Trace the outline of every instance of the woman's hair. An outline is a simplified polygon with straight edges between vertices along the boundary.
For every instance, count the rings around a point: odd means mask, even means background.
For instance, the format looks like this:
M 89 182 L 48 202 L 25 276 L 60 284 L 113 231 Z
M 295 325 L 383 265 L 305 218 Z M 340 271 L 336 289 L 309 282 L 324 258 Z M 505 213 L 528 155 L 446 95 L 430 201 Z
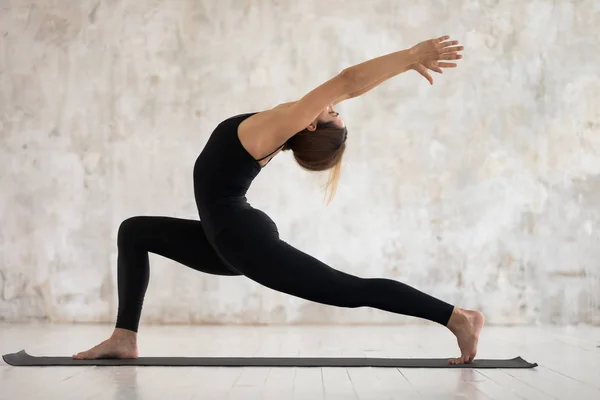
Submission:
M 323 171 L 331 169 L 329 178 L 326 184 L 326 196 L 329 190 L 329 196 L 327 203 L 331 201 L 335 195 L 340 175 L 342 157 L 346 149 L 347 127 L 342 128 L 331 122 L 318 123 L 315 131 L 310 131 L 306 129 L 298 133 L 289 139 L 281 150 L 292 150 L 295 159 L 300 166 L 305 169 L 311 171 Z

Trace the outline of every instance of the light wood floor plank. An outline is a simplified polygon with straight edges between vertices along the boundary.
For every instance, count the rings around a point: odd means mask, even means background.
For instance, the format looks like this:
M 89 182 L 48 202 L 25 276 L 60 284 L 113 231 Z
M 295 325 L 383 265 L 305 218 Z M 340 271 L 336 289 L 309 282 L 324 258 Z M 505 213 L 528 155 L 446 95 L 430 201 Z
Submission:
M 359 399 L 346 368 L 322 368 L 324 392 L 327 400 Z
M 528 358 L 536 361 L 539 365 L 547 368 L 561 375 L 567 376 L 585 385 L 600 389 L 600 380 L 597 372 L 600 368 L 600 358 L 595 351 L 568 344 L 556 338 L 565 329 L 549 327 L 545 329 L 535 330 L 528 328 L 521 328 L 511 331 L 507 331 L 505 335 L 496 339 L 497 347 L 502 348 L 510 348 L 514 349 Z
M 476 387 L 479 391 L 487 396 L 492 399 L 497 400 L 521 400 L 528 398 L 522 395 L 517 391 L 506 386 L 498 383 L 491 379 L 486 377 L 487 379 L 476 383 Z
M 322 373 L 321 368 L 297 368 L 294 381 L 293 399 L 298 400 L 320 400 L 325 399 Z
M 600 390 L 581 382 L 551 370 L 543 366 L 541 366 L 533 370 L 502 370 L 507 374 L 519 380 L 537 388 L 543 391 L 559 398 L 568 398 L 571 396 L 578 399 L 600 399 Z M 598 379 L 600 379 L 600 373 L 598 373 Z
M 297 371 L 297 368 L 271 368 L 264 386 L 263 399 L 292 399 L 294 395 L 294 383 Z
M 391 398 L 390 394 L 390 390 L 383 385 L 378 376 L 375 368 L 349 368 L 347 370 L 350 380 L 359 400 L 386 400 Z
M 451 393 L 471 399 L 490 399 L 486 394 L 478 390 L 476 383 L 480 381 L 484 381 L 488 379 L 478 374 L 473 369 L 454 369 L 450 370 L 436 369 L 426 369 L 416 368 L 414 369 L 401 369 L 402 373 L 414 388 L 423 395 L 440 395 L 446 393 Z
M 492 369 L 488 370 L 479 370 L 476 372 L 488 378 L 497 384 L 501 386 L 511 395 L 515 394 L 525 399 L 530 400 L 556 399 L 557 398 L 536 387 L 530 385 L 508 374 L 501 370 L 495 370 Z
M 265 384 L 270 371 L 270 368 L 242 368 L 241 373 L 233 385 L 230 393 L 233 398 L 241 398 L 250 400 L 253 399 L 260 399 L 264 391 Z

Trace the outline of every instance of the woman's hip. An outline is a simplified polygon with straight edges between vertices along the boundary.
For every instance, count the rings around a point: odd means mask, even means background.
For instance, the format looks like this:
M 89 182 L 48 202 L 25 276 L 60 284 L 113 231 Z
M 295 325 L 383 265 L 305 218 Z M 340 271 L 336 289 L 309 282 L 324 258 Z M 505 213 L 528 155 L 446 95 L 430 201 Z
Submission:
M 211 241 L 218 252 L 231 263 L 235 263 L 239 257 L 246 257 L 259 255 L 270 242 L 279 240 L 279 233 L 275 222 L 265 213 L 256 209 L 253 209 L 229 214 L 226 219 L 221 221 L 217 224 L 219 228 L 215 229 L 211 236 Z

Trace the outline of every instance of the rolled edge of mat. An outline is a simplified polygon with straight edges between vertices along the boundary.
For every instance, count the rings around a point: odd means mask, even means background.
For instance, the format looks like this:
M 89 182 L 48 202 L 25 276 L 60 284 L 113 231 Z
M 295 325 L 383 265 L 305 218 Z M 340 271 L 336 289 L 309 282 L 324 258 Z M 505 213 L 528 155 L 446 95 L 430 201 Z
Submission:
M 18 360 L 19 359 L 27 358 L 31 357 L 24 349 L 20 351 L 19 352 L 6 354 L 2 356 L 3 359 L 8 365 L 17 366 L 19 365 Z
M 511 360 L 512 361 L 518 361 L 528 365 L 531 368 L 537 367 L 539 365 L 536 363 L 531 363 L 519 356 Z

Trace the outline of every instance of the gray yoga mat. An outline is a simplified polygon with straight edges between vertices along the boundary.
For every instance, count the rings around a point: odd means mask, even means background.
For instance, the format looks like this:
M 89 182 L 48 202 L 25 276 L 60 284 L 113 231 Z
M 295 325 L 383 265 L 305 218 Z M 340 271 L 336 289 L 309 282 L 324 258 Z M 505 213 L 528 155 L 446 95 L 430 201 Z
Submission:
M 532 368 L 537 366 L 518 357 L 511 359 L 476 359 L 473 363 L 465 365 L 448 365 L 448 359 L 425 359 L 409 358 L 405 359 L 393 358 L 303 358 L 223 357 L 141 357 L 137 359 L 110 359 L 88 360 L 75 360 L 70 357 L 38 357 L 29 355 L 24 349 L 19 352 L 4 355 L 3 359 L 7 364 L 15 366 L 152 366 L 225 367 L 383 367 L 406 368 Z

